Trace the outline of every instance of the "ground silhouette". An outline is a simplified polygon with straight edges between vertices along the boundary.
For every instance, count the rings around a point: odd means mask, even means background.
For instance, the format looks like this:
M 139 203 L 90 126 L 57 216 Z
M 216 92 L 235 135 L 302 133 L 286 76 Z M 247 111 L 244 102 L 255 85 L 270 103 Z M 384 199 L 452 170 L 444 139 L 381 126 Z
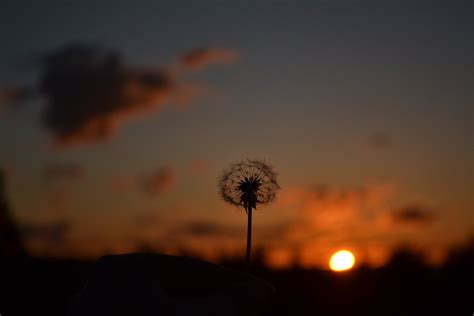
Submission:
M 472 285 L 474 281 L 474 243 L 471 242 L 454 250 L 451 258 L 441 267 L 428 267 L 418 259 L 400 260 L 401 255 L 394 256 L 394 260 L 383 268 L 374 269 L 364 266 L 342 273 L 297 267 L 277 271 L 266 268 L 256 257 L 251 273 L 271 283 L 275 289 L 275 294 L 260 303 L 256 315 L 461 315 L 472 313 Z M 143 300 L 152 299 L 152 293 L 147 293 L 155 274 L 161 269 L 151 256 L 143 263 L 147 268 L 140 267 L 141 263 L 127 263 L 127 256 L 117 261 L 115 257 L 107 257 L 98 263 L 85 261 L 44 259 L 25 257 L 2 258 L 0 290 L 5 293 L 0 301 L 1 313 L 7 315 L 65 315 L 78 303 L 77 298 L 87 286 L 86 280 L 95 280 L 95 275 L 99 273 L 98 280 L 105 282 L 104 293 L 112 287 L 118 294 L 117 298 L 133 293 Z M 184 274 L 176 273 L 181 268 L 171 267 L 174 273 L 164 273 L 162 289 L 176 300 L 208 298 L 220 293 L 232 293 L 232 287 L 218 277 L 209 278 L 212 282 L 203 282 L 206 274 L 192 276 L 194 268 L 189 267 Z M 221 261 L 222 269 L 245 270 L 245 259 Z M 89 303 L 101 296 L 100 286 L 91 297 L 86 299 Z M 248 293 L 248 289 L 238 287 L 236 297 Z M 220 307 L 229 306 L 219 300 Z M 187 310 L 184 304 L 180 311 Z M 175 265 L 171 259 L 167 264 Z M 419 256 L 414 252 L 409 256 Z M 403 257 L 407 257 L 406 249 Z M 223 315 L 233 315 L 229 312 Z

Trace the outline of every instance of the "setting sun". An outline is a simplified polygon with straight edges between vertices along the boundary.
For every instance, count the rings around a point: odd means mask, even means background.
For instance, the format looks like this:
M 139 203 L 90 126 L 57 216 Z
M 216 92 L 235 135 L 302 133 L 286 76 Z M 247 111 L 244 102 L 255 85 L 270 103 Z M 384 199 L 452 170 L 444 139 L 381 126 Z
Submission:
M 343 271 L 348 270 L 352 268 L 355 262 L 355 258 L 354 256 L 350 251 L 346 250 L 340 250 L 333 254 L 329 262 L 329 265 L 332 271 Z

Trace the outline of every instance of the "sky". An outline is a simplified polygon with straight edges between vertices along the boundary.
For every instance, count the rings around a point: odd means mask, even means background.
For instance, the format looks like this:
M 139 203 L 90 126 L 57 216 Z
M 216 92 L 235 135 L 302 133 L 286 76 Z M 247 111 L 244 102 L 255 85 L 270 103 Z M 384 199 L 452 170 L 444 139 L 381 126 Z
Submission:
M 245 212 L 222 201 L 218 193 L 218 177 L 231 164 L 245 158 L 263 159 L 276 170 L 281 188 L 274 203 L 259 208 L 254 217 L 254 247 L 267 249 L 267 262 L 276 267 L 296 262 L 309 266 L 324 266 L 333 251 L 350 248 L 359 260 L 375 266 L 384 263 L 393 247 L 408 244 L 427 250 L 432 261 L 440 260 L 447 248 L 474 234 L 473 201 L 473 84 L 474 29 L 472 1 L 226 1 L 42 1 L 5 1 L 0 12 L 2 49 L 0 55 L 0 164 L 7 174 L 9 202 L 32 254 L 80 257 L 152 249 L 169 253 L 190 252 L 214 261 L 218 256 L 244 253 L 246 221 Z

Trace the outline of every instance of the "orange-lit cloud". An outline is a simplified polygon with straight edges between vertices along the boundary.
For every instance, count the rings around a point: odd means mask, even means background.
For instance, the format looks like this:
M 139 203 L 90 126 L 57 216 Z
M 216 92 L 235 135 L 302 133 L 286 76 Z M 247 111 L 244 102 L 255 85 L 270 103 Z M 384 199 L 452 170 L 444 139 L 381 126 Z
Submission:
M 282 206 L 287 206 L 299 212 L 299 217 L 304 219 L 304 223 L 313 223 L 322 229 L 329 228 L 355 220 L 362 218 L 370 218 L 387 200 L 393 196 L 395 190 L 393 185 L 377 185 L 348 188 L 340 188 L 323 185 L 290 187 L 281 191 L 279 202 Z
M 275 266 L 281 266 L 285 263 L 298 263 L 306 266 L 326 266 L 330 255 L 341 248 L 348 248 L 359 256 L 362 252 L 367 257 L 367 248 L 360 249 L 360 246 L 381 233 L 377 220 L 388 209 L 388 205 L 396 191 L 395 186 L 390 184 L 378 184 L 355 187 L 339 187 L 323 185 L 303 186 L 296 186 L 283 188 L 278 201 L 279 206 L 288 210 L 294 219 L 278 228 L 278 237 L 272 238 L 277 242 L 269 244 L 275 252 L 274 256 L 278 262 L 274 263 Z M 371 249 L 371 259 L 378 256 L 373 254 Z
M 163 105 L 169 95 L 174 84 L 169 76 L 162 70 L 151 68 L 132 67 L 124 64 L 120 56 L 114 52 L 103 52 L 94 47 L 83 45 L 69 45 L 49 54 L 43 61 L 43 71 L 40 84 L 40 91 L 46 99 L 46 107 L 43 115 L 44 123 L 52 134 L 56 144 L 61 146 L 90 142 L 100 142 L 115 133 L 122 124 L 130 118 L 149 113 Z
M 231 64 L 236 62 L 239 58 L 239 54 L 232 50 L 226 48 L 214 47 L 207 47 L 190 51 L 182 56 L 180 60 L 181 65 L 190 70 L 202 70 L 213 64 Z
M 143 192 L 148 195 L 154 197 L 159 196 L 172 187 L 176 181 L 176 177 L 174 171 L 169 167 L 162 167 L 147 174 L 143 175 L 140 180 L 140 186 Z
M 65 46 L 48 54 L 40 61 L 41 73 L 37 86 L 31 89 L 19 86 L 0 89 L 0 106 L 8 103 L 12 103 L 40 95 L 45 101 L 42 119 L 44 125 L 50 133 L 55 145 L 62 147 L 103 142 L 112 136 L 128 121 L 149 115 L 162 108 L 167 103 L 174 103 L 181 106 L 189 104 L 193 100 L 211 94 L 208 86 L 200 82 L 181 81 L 171 69 L 166 70 L 150 66 L 140 67 L 126 64 L 118 53 L 111 51 L 104 51 L 94 46 L 79 44 Z M 236 53 L 224 48 L 208 48 L 189 51 L 177 59 L 188 69 L 203 69 L 211 64 L 223 64 L 233 62 L 237 57 Z

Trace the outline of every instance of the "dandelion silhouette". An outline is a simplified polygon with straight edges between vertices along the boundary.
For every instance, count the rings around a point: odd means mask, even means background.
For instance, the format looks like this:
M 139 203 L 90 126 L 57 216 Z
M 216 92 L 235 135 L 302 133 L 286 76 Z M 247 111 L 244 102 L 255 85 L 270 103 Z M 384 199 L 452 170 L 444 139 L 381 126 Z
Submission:
M 225 170 L 222 175 L 219 182 L 220 194 L 225 201 L 236 206 L 242 206 L 245 210 L 248 216 L 247 244 L 246 253 L 246 259 L 247 267 L 250 267 L 251 241 L 252 219 L 252 209 L 257 209 L 258 204 L 264 205 L 274 200 L 277 190 L 280 188 L 277 182 L 277 176 L 272 167 L 268 165 L 263 161 L 257 160 L 245 159 L 245 160 L 232 164 L 229 169 Z

